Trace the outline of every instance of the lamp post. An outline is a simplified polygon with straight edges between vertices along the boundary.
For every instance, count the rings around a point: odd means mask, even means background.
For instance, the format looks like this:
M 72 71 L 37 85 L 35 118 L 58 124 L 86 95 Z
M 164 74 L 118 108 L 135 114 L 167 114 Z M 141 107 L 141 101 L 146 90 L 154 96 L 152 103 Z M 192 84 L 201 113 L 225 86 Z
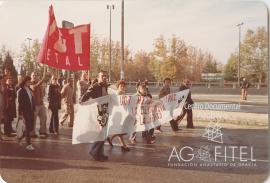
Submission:
M 111 49 L 111 10 L 114 9 L 114 5 L 107 5 L 107 8 L 110 12 L 110 23 L 109 28 L 110 32 L 109 35 L 110 39 L 109 37 L 110 40 L 109 53 L 109 82 L 111 82 L 111 62 L 112 58 Z
M 240 88 L 240 64 L 241 50 L 241 27 L 244 23 L 242 21 L 242 23 L 235 25 L 238 26 L 239 30 L 239 49 L 238 64 L 238 85 Z
M 122 11 L 121 15 L 122 13 L 121 18 L 121 68 L 120 75 L 120 79 L 124 79 L 124 0 L 122 0 Z
M 29 50 L 31 50 L 30 46 L 31 48 L 30 43 L 32 39 L 29 37 L 25 38 L 28 40 L 28 44 L 29 58 L 29 62 L 27 64 L 27 70 L 26 74 L 29 75 L 30 73 L 30 65 L 29 65 L 31 61 L 31 51 Z

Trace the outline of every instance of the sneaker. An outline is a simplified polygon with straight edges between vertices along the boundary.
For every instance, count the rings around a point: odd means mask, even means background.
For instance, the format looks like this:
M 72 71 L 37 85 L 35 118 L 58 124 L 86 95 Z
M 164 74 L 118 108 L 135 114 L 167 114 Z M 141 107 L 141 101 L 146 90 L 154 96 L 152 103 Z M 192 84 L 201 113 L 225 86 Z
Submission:
M 94 160 L 99 161 L 100 158 L 98 158 L 100 157 L 96 155 L 91 152 L 89 152 L 90 155 Z
M 48 134 L 46 133 L 40 133 L 40 138 L 47 138 Z
M 130 148 L 126 146 L 121 146 L 121 148 L 122 152 L 126 152 L 130 151 Z
M 92 154 L 91 152 L 89 153 L 95 161 L 107 161 L 108 159 L 108 157 L 104 155 L 98 155 Z
M 28 145 L 26 146 L 26 150 L 31 151 L 35 150 L 35 149 L 32 145 L 31 143 L 30 145 Z

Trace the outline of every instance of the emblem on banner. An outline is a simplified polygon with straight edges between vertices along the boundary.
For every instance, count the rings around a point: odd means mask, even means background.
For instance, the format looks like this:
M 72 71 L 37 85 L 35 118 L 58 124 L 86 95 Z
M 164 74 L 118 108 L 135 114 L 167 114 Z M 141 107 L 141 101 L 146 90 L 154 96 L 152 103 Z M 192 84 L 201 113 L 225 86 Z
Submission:
M 184 100 L 185 96 L 184 95 L 182 96 L 177 100 L 177 104 L 176 108 L 178 108 L 183 100 Z
M 108 106 L 109 104 L 107 103 L 103 103 L 105 104 L 99 104 L 97 105 L 98 111 L 97 119 L 99 123 L 102 127 L 106 126 L 108 121 L 109 115 L 108 110 Z

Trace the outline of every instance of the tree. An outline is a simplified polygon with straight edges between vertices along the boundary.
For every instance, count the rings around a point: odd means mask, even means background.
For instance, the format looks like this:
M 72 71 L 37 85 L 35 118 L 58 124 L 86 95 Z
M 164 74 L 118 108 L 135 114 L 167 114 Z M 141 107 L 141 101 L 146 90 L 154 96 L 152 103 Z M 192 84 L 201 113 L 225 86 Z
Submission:
M 1 74 L 0 72 L 1 76 L 3 73 L 2 74 L 3 68 L 3 59 L 1 53 L 0 55 L 0 70 Z
M 11 70 L 12 75 L 15 82 L 17 82 L 17 72 L 13 63 L 13 58 L 11 56 L 10 52 L 7 52 L 6 56 L 5 56 L 3 64 L 3 68 L 2 73 L 4 73 L 4 69 L 7 68 Z
M 218 72 L 217 67 L 217 62 L 209 52 L 206 56 L 207 61 L 206 62 L 202 72 L 205 73 L 216 73 Z
M 125 76 L 126 80 L 136 81 L 146 79 L 150 81 L 162 81 L 164 78 L 169 77 L 176 81 L 179 81 L 185 78 L 188 78 L 194 81 L 201 81 L 201 72 L 218 72 L 221 66 L 211 54 L 186 44 L 185 41 L 174 35 L 167 39 L 161 34 L 153 43 L 154 47 L 152 51 L 148 52 L 141 50 L 134 53 L 127 45 L 124 51 Z M 90 52 L 90 77 L 96 77 L 99 70 L 103 69 L 104 70 L 109 71 L 109 40 L 105 38 L 101 39 L 94 34 L 92 34 Z M 30 48 L 26 44 L 22 44 L 22 50 L 21 54 L 27 70 L 29 74 L 34 70 L 38 70 L 39 72 L 43 72 L 43 66 L 36 62 L 36 60 L 40 46 L 38 40 L 34 40 L 32 45 Z M 121 48 L 119 41 L 112 41 L 111 48 L 112 53 L 111 74 L 111 80 L 116 81 L 120 79 Z M 50 73 L 55 73 L 58 69 L 49 68 Z
M 240 69 L 240 77 L 245 77 L 252 81 L 262 83 L 260 82 L 265 82 L 265 81 L 267 74 L 267 52 L 268 48 L 267 36 L 267 32 L 264 27 L 259 27 L 255 30 L 257 31 L 250 30 L 252 29 L 247 30 L 242 44 L 241 45 Z M 236 67 L 238 60 L 238 51 L 234 51 L 236 52 L 232 53 L 225 68 L 225 75 L 227 79 L 231 79 L 235 80 L 236 77 L 235 76 L 236 71 L 237 67 Z
M 225 64 L 224 75 L 224 79 L 230 81 L 237 81 L 237 69 L 238 55 L 235 54 L 231 54 L 231 55 L 226 65 Z
M 33 40 L 33 43 L 30 48 L 26 43 L 22 43 L 21 47 L 21 51 L 20 55 L 22 56 L 24 64 L 23 62 L 23 64 L 26 71 L 25 70 L 25 74 L 30 75 L 33 71 L 37 71 L 39 73 L 43 73 L 43 69 L 44 65 L 38 63 L 37 60 L 38 55 L 40 48 L 40 44 L 38 39 L 34 39 L 36 40 Z
M 243 70 L 243 76 L 246 76 L 252 80 L 256 81 L 260 83 L 265 80 L 267 73 L 267 33 L 264 27 L 258 27 L 256 31 L 248 30 L 242 45 L 241 53 L 241 67 Z
M 191 79 L 194 81 L 200 81 L 201 79 L 201 75 L 203 71 L 204 66 L 206 61 L 205 60 L 205 53 L 200 49 L 194 48 L 196 47 L 189 46 L 188 49 L 188 54 L 189 60 L 191 64 L 192 68 L 191 66 L 190 80 Z
M 92 35 L 91 39 L 90 56 L 90 76 L 93 78 L 97 76 L 99 70 L 101 69 L 99 63 L 100 59 L 100 55 L 99 51 L 100 47 L 100 42 L 98 38 L 93 34 Z

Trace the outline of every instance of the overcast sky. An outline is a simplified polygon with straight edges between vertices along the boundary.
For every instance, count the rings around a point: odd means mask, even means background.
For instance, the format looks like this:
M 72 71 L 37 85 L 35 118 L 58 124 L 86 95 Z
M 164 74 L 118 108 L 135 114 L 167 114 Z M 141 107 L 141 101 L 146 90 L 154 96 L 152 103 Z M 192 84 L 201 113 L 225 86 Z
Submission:
M 226 63 L 231 53 L 238 49 L 238 29 L 236 25 L 239 23 L 244 22 L 242 33 L 246 32 L 247 29 L 255 29 L 259 26 L 267 26 L 267 11 L 262 1 L 256 0 L 251 1 L 249 0 L 125 0 L 125 45 L 128 45 L 135 52 L 142 49 L 148 51 L 152 51 L 154 39 L 163 34 L 165 38 L 169 38 L 174 34 L 184 40 L 188 44 L 210 52 L 222 63 Z M 67 20 L 73 22 L 75 25 L 91 23 L 91 31 L 101 38 L 109 37 L 109 12 L 106 7 L 107 4 L 114 4 L 115 8 L 112 12 L 112 39 L 121 41 L 121 0 L 110 1 L 102 0 L 66 1 L 28 0 L 14 0 L 0 1 L 0 45 L 4 44 L 9 48 L 19 53 L 21 44 L 25 41 L 27 37 L 42 40 L 48 21 L 48 14 L 49 4 L 53 5 L 58 26 L 61 26 L 61 20 Z

